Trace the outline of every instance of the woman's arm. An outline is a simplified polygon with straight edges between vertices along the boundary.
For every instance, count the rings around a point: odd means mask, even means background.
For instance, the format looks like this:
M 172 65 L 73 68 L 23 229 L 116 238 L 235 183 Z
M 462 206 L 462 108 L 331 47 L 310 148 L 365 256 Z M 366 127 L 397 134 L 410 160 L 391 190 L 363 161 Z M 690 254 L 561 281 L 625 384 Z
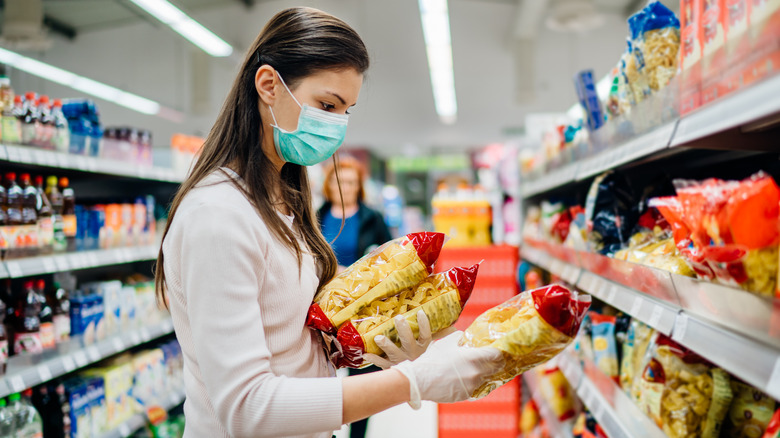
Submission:
M 394 406 L 410 401 L 410 387 L 409 380 L 397 370 L 391 369 L 372 373 L 347 377 L 342 380 L 343 396 L 343 423 L 351 423 L 365 418 Z

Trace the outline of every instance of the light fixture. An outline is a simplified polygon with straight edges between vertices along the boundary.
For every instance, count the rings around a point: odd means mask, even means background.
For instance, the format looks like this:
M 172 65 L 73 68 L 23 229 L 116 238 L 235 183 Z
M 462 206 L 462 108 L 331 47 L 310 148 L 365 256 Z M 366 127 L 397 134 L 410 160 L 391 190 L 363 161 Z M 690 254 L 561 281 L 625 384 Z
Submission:
M 218 36 L 183 12 L 167 0 L 129 0 L 163 23 L 167 25 L 182 36 L 203 50 L 210 55 L 216 57 L 226 57 L 232 54 L 234 48 Z
M 34 59 L 23 56 L 17 53 L 0 48 L 0 62 L 31 74 L 40 77 L 117 104 L 144 114 L 157 115 L 161 109 L 161 105 L 156 102 L 91 79 L 73 73 Z
M 442 123 L 449 124 L 455 123 L 457 116 L 457 102 L 455 92 L 451 37 L 449 21 L 447 0 L 419 0 L 419 6 L 433 92 L 435 107 Z

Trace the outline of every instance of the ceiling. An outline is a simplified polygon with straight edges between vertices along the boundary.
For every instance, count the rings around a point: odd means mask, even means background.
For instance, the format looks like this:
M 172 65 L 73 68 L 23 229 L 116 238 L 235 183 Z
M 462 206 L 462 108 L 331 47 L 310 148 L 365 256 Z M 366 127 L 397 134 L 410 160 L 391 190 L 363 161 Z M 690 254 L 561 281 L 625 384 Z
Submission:
M 205 58 L 188 43 L 127 0 L 44 0 L 44 13 L 50 20 L 75 32 L 71 39 L 49 27 L 55 46 L 45 53 L 34 54 L 40 59 L 153 99 L 188 115 L 182 125 L 135 113 L 107 103 L 100 105 L 104 119 L 113 118 L 108 124 L 129 123 L 153 128 L 159 146 L 174 132 L 205 134 L 213 122 L 244 52 L 267 20 L 282 8 L 303 4 L 320 8 L 344 19 L 360 33 L 370 50 L 372 65 L 351 120 L 347 143 L 371 148 L 385 154 L 464 149 L 510 138 L 523 131 L 526 114 L 565 111 L 576 99 L 571 79 L 578 70 L 592 68 L 598 77 L 612 69 L 624 47 L 627 31 L 625 20 L 629 12 L 643 6 L 644 0 L 593 0 L 606 19 L 602 27 L 583 33 L 560 33 L 547 30 L 543 23 L 547 10 L 561 0 L 449 0 L 458 113 L 458 121 L 453 125 L 443 125 L 435 114 L 420 21 L 417 0 L 169 0 L 235 46 L 234 55 L 225 59 Z M 64 96 L 71 92 L 18 75 L 11 79 L 22 87 Z M 201 84 L 208 80 L 207 109 L 195 111 L 193 101 L 203 90 L 193 89 L 193 84 Z M 538 16 L 523 16 L 525 2 L 541 2 L 534 5 L 543 5 Z M 518 40 L 518 26 L 523 26 L 524 40 Z M 205 66 L 207 74 L 194 66 Z

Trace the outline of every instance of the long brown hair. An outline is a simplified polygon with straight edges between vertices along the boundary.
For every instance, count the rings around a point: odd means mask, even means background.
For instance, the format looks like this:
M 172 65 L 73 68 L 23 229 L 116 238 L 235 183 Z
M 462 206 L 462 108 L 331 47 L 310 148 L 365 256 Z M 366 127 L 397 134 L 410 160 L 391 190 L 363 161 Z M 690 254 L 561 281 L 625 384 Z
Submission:
M 316 9 L 299 7 L 283 10 L 270 20 L 247 52 L 240 71 L 203 146 L 200 156 L 194 165 L 189 177 L 182 183 L 173 200 L 163 238 L 167 235 L 180 204 L 187 194 L 208 175 L 224 166 L 231 166 L 246 183 L 245 193 L 259 213 L 269 230 L 281 241 L 295 251 L 300 266 L 303 251 L 295 234 L 301 236 L 321 267 L 320 287 L 335 275 L 337 264 L 335 254 L 323 236 L 313 214 L 311 194 L 307 172 L 304 166 L 288 163 L 282 167 L 280 179 L 272 163 L 262 151 L 263 125 L 258 107 L 258 95 L 255 85 L 256 70 L 266 64 L 278 71 L 292 89 L 304 78 L 319 71 L 352 68 L 362 74 L 368 69 L 369 59 L 367 49 L 358 34 L 342 20 Z M 165 299 L 165 286 L 164 255 L 161 247 L 155 268 L 155 281 L 158 300 L 167 306 Z M 273 197 L 277 190 L 287 208 L 295 215 L 294 230 L 290 229 L 275 212 Z

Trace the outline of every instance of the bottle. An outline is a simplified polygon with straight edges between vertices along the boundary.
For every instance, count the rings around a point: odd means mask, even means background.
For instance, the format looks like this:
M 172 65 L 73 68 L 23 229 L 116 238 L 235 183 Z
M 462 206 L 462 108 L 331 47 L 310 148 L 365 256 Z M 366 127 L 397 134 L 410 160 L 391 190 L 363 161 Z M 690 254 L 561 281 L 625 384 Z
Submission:
M 56 332 L 53 320 L 53 310 L 47 299 L 45 291 L 45 281 L 42 279 L 38 279 L 35 284 L 35 293 L 36 293 L 40 308 L 39 316 L 40 324 L 40 335 L 42 347 L 45 349 L 55 348 L 56 344 Z
M 71 428 L 70 405 L 64 384 L 60 383 L 54 384 L 54 390 L 55 396 L 52 397 L 51 403 L 51 407 L 48 411 L 50 415 L 52 433 L 46 437 L 59 438 L 71 438 Z
M 15 393 L 8 396 L 8 413 L 12 419 L 14 435 L 11 435 L 15 437 L 21 436 L 20 435 L 21 430 L 24 423 L 24 408 L 21 402 L 21 393 Z
M 41 353 L 43 350 L 40 337 L 40 303 L 33 288 L 33 282 L 28 280 L 24 283 L 23 300 L 20 307 L 16 311 L 16 320 L 14 349 L 16 354 L 29 353 Z
M 39 247 L 38 230 L 37 199 L 37 188 L 31 184 L 31 179 L 29 174 L 25 173 L 21 175 L 21 186 L 23 194 L 22 221 L 24 240 L 24 256 L 34 256 L 38 254 Z
M 53 211 L 52 206 L 45 192 L 43 185 L 43 176 L 35 176 L 35 184 L 37 193 L 36 198 L 36 204 L 38 219 L 38 230 L 39 252 L 42 254 L 50 254 L 53 250 L 54 231 L 53 222 Z
M 52 215 L 53 225 L 53 251 L 56 253 L 67 251 L 67 242 L 64 230 L 64 222 L 62 214 L 63 210 L 63 198 L 58 187 L 58 179 L 54 175 L 47 178 L 47 184 L 46 193 L 52 206 L 53 216 Z
M 49 97 L 46 94 L 39 97 L 37 109 L 39 120 L 39 134 L 37 144 L 41 147 L 47 149 L 52 149 L 52 143 L 54 136 L 54 124 L 51 115 L 51 105 Z
M 8 249 L 7 254 L 7 258 L 14 258 L 18 257 L 23 253 L 24 247 L 24 237 L 22 234 L 22 216 L 23 192 L 20 186 L 16 182 L 16 175 L 13 171 L 6 174 L 6 205 Z
M 22 394 L 23 396 L 19 402 L 21 406 L 17 411 L 19 413 L 16 421 L 20 421 L 17 425 L 17 436 L 27 438 L 43 438 L 43 422 L 40 414 L 33 405 L 31 400 L 32 394 L 32 389 L 26 389 Z
M 23 117 L 22 122 L 22 144 L 27 145 L 36 145 L 39 135 L 40 128 L 37 107 L 36 93 L 32 92 L 26 92 L 22 110 Z
M 11 287 L 12 281 L 10 278 L 5 280 L 5 288 L 0 293 L 2 300 L 6 303 L 6 308 L 4 322 L 4 327 L 8 341 L 8 355 L 11 356 L 14 354 L 13 342 L 15 338 L 15 331 L 16 309 L 18 305 L 18 301 Z
M 70 302 L 68 296 L 67 290 L 60 285 L 55 278 L 54 288 L 48 296 L 49 305 L 52 310 L 52 319 L 54 324 L 55 338 L 57 343 L 67 341 L 70 337 L 71 324 L 70 319 Z
M 75 212 L 75 195 L 73 189 L 69 185 L 69 179 L 63 176 L 59 181 L 59 185 L 62 196 L 62 206 L 63 228 L 67 244 L 67 251 L 75 251 L 76 247 L 76 238 L 77 226 Z
M 2 111 L 0 115 L 2 122 L 0 126 L 2 133 L 2 140 L 4 143 L 19 144 L 21 140 L 21 127 L 15 113 L 15 102 L 16 98 L 10 83 L 10 79 L 3 73 L 0 77 L 0 102 L 2 105 Z
M 62 110 L 63 101 L 59 99 L 55 99 L 51 111 L 51 116 L 54 127 L 54 135 L 53 146 L 56 151 L 68 154 L 70 145 L 70 132 L 67 119 Z
M 0 437 L 13 437 L 15 430 L 15 420 L 13 414 L 10 409 L 7 405 L 6 399 L 0 399 Z
M 5 326 L 6 313 L 8 309 L 4 297 L 0 298 L 0 375 L 5 375 L 7 365 L 7 361 L 9 356 L 8 351 L 8 335 Z
M 0 184 L 0 256 L 5 257 L 7 251 L 9 247 L 8 224 L 6 209 L 7 207 L 7 199 L 6 190 L 4 185 Z

